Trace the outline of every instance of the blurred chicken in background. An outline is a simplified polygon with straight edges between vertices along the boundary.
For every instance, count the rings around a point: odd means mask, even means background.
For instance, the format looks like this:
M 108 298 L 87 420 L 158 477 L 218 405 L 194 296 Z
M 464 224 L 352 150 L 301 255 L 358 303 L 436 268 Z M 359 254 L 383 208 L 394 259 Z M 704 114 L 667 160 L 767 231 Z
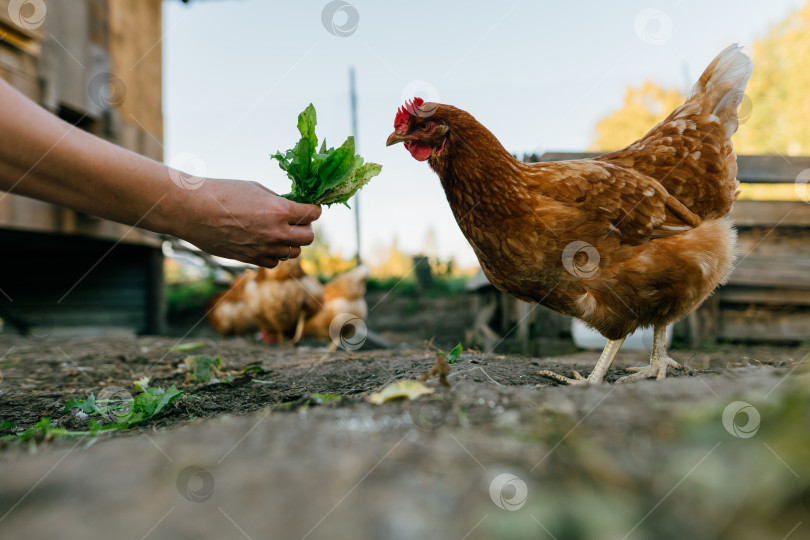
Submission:
M 304 336 L 319 340 L 330 340 L 330 324 L 338 315 L 347 314 L 365 320 L 368 313 L 368 306 L 365 300 L 366 286 L 370 273 L 368 267 L 360 266 L 336 277 L 325 285 L 305 273 L 297 259 L 282 262 L 274 269 L 261 268 L 247 271 L 235 278 L 228 290 L 215 296 L 208 304 L 208 321 L 212 328 L 222 336 L 248 335 L 261 331 L 262 339 L 268 343 L 281 343 L 287 337 L 295 344 Z
M 305 322 L 304 335 L 316 339 L 329 339 L 335 337 L 330 335 L 330 324 L 338 316 L 342 314 L 350 314 L 365 321 L 368 314 L 368 306 L 365 299 L 366 287 L 370 272 L 368 267 L 361 265 L 336 277 L 325 285 L 323 294 L 324 302 L 319 312 Z
M 229 289 L 213 297 L 209 302 L 206 309 L 208 322 L 213 329 L 222 336 L 253 334 L 259 330 L 258 319 L 258 296 L 256 292 L 256 277 L 257 271 L 249 269 L 234 279 Z
M 296 343 L 303 335 L 305 320 L 320 310 L 324 300 L 324 287 L 314 278 L 305 274 L 298 259 L 280 262 L 274 269 L 258 268 L 256 277 L 258 302 L 258 324 L 264 340 L 269 343 L 282 343 L 285 337 L 292 335 L 292 343 Z
M 291 337 L 294 344 L 302 337 L 305 319 L 319 311 L 323 302 L 323 286 L 315 279 L 305 274 L 297 259 L 282 262 L 273 269 L 260 268 L 256 270 L 248 270 L 235 278 L 228 290 L 214 297 L 208 305 L 208 321 L 212 328 L 223 336 L 252 334 L 261 330 L 262 338 L 267 343 L 280 343 Z

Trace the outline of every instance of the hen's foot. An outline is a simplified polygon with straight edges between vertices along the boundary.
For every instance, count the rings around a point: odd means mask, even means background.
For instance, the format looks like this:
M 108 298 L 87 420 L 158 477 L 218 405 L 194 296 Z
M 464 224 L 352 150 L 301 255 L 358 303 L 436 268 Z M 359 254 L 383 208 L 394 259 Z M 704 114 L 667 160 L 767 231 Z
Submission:
M 604 382 L 605 375 L 612 364 L 625 338 L 621 338 L 617 340 L 609 340 L 604 349 L 596 365 L 590 375 L 586 378 L 581 375 L 577 372 L 573 372 L 573 378 L 568 378 L 547 370 L 538 371 L 538 374 L 552 379 L 563 384 L 573 385 L 596 384 Z
M 543 370 L 536 372 L 540 375 L 554 380 L 562 384 L 575 385 L 589 384 L 593 382 L 603 382 L 601 381 L 592 381 L 588 378 L 583 377 L 579 372 L 575 371 L 574 370 L 572 379 L 548 370 Z
M 636 367 L 626 368 L 626 371 L 634 371 L 633 375 L 624 376 L 615 382 L 622 383 L 632 382 L 649 378 L 654 378 L 657 380 L 662 380 L 666 378 L 667 371 L 667 367 L 672 367 L 679 370 L 683 369 L 681 365 L 666 355 L 661 357 L 653 357 L 650 361 L 650 365 L 643 367 Z

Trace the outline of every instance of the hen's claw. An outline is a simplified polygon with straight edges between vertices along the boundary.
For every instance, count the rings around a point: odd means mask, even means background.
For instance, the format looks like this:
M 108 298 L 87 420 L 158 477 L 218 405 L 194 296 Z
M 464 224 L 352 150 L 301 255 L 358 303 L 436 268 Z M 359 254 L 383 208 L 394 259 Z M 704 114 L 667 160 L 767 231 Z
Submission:
M 633 371 L 636 373 L 622 377 L 615 382 L 617 383 L 627 383 L 649 378 L 654 378 L 659 381 L 666 378 L 667 371 L 667 367 L 672 367 L 679 370 L 683 369 L 681 365 L 666 355 L 661 357 L 652 357 L 650 361 L 650 365 L 642 367 L 634 367 L 626 368 L 626 371 Z
M 548 370 L 542 370 L 537 372 L 541 376 L 547 377 L 563 384 L 574 385 L 588 384 L 592 381 L 584 377 L 578 372 L 574 370 L 572 379 Z
M 582 376 L 576 371 L 573 372 L 574 379 L 565 377 L 547 370 L 538 371 L 538 374 L 548 377 L 560 383 L 571 385 L 594 384 L 603 383 L 605 375 L 612 364 L 625 338 L 621 338 L 617 340 L 609 340 L 604 349 L 591 374 L 586 378 Z

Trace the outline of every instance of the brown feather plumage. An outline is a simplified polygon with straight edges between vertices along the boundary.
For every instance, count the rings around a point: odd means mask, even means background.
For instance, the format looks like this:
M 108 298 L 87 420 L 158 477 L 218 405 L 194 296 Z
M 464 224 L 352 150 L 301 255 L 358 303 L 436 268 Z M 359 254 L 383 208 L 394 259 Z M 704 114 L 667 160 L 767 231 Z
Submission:
M 261 330 L 265 336 L 291 337 L 295 331 L 299 319 L 312 316 L 320 310 L 323 303 L 323 286 L 314 278 L 305 274 L 298 259 L 280 262 L 274 269 L 260 268 L 256 270 L 248 270 L 234 280 L 228 290 L 211 299 L 207 313 L 208 320 L 213 329 L 222 335 L 245 335 Z
M 726 278 L 735 258 L 736 234 L 727 216 L 737 195 L 736 162 L 730 138 L 737 129 L 737 108 L 751 70 L 750 61 L 734 45 L 721 53 L 704 72 L 688 100 L 638 141 L 624 149 L 592 159 L 528 164 L 514 159 L 491 133 L 468 113 L 448 105 L 427 103 L 420 107 L 430 113 L 411 115 L 407 131 L 398 129 L 388 141 L 431 146 L 429 164 L 439 176 L 455 218 L 473 248 L 488 279 L 499 289 L 526 301 L 537 302 L 559 312 L 582 319 L 610 339 L 618 339 L 643 326 L 670 324 L 696 307 Z
M 370 274 L 367 266 L 360 266 L 336 277 L 324 285 L 323 306 L 316 314 L 307 320 L 304 329 L 304 335 L 318 339 L 329 339 L 337 336 L 330 336 L 330 327 L 335 318 L 343 314 L 347 314 L 365 321 L 368 314 L 368 306 L 365 298 L 367 282 Z

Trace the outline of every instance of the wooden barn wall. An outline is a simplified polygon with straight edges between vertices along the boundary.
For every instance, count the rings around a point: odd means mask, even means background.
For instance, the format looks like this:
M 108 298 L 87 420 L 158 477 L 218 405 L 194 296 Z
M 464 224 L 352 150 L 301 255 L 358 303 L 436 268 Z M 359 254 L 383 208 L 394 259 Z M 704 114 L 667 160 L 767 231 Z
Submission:
M 9 17 L 9 0 L 0 0 L 0 76 L 33 100 L 65 120 L 121 146 L 161 162 L 163 157 L 162 66 L 162 0 L 68 0 L 48 1 L 44 25 L 32 30 L 22 28 Z M 0 316 L 7 327 L 38 326 L 40 334 L 51 328 L 73 326 L 126 328 L 138 333 L 163 331 L 164 319 L 161 240 L 151 233 L 24 197 L 0 192 L 0 241 L 4 264 L 0 270 Z M 87 272 L 87 276 L 60 302 L 60 298 Z
M 120 127 L 117 143 L 127 148 L 158 161 L 163 161 L 163 127 L 164 123 L 162 105 L 162 0 L 106 0 L 109 7 L 109 44 L 111 72 L 122 81 L 126 90 L 124 98 L 116 110 Z
M 8 0 L 0 0 L 0 76 L 32 99 L 63 119 L 125 148 L 159 161 L 163 160 L 162 69 L 162 2 L 157 0 L 63 0 L 48 3 L 44 24 L 35 30 L 23 30 L 8 17 Z M 77 213 L 71 210 L 17 196 L 2 194 L 0 198 L 0 227 L 44 232 L 87 235 L 117 240 L 129 230 L 126 226 Z M 129 233 L 128 241 L 156 245 L 154 235 Z
M 3 246 L 5 264 L 0 265 L 0 315 L 5 325 L 40 336 L 46 336 L 55 329 L 66 327 L 118 327 L 138 334 L 162 332 L 165 309 L 162 290 L 162 254 L 159 249 L 141 245 L 121 244 L 85 237 L 0 230 L 0 242 Z

